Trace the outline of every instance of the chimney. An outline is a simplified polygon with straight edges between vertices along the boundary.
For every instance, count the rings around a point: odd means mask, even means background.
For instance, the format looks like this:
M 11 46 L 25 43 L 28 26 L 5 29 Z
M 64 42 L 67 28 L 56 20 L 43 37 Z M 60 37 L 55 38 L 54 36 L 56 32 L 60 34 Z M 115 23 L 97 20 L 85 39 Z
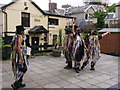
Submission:
M 66 5 L 62 5 L 62 8 L 68 8 L 72 6 L 67 4 Z
M 12 0 L 12 2 L 16 2 L 18 0 Z
M 50 1 L 49 4 L 49 11 L 55 11 L 53 10 L 57 9 L 57 3 L 51 3 L 51 0 L 48 1 Z

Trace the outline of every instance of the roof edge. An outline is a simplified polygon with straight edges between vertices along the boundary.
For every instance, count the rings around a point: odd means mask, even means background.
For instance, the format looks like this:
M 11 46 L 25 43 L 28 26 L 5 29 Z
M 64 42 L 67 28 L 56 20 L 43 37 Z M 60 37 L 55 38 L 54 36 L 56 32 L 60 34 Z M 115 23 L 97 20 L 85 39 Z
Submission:
M 61 17 L 68 18 L 73 18 L 75 17 L 70 17 L 62 15 L 61 15 L 49 14 L 46 13 L 46 15 L 53 16 Z
M 65 16 L 61 15 L 49 14 L 45 13 L 36 3 L 31 0 L 29 0 L 37 9 L 45 15 L 54 16 L 67 18 L 73 18 L 75 17 L 70 17 L 63 15 Z M 15 3 L 20 0 L 16 0 L 15 2 L 12 2 L 0 8 L 2 9 L 2 10 Z
M 35 4 L 32 0 L 27 0 L 29 1 L 39 10 L 45 15 L 45 12 L 39 7 L 37 7 L 39 6 Z M 15 3 L 20 0 L 15 0 L 17 1 L 11 2 L 8 4 L 0 8 L 2 9 L 2 10 Z

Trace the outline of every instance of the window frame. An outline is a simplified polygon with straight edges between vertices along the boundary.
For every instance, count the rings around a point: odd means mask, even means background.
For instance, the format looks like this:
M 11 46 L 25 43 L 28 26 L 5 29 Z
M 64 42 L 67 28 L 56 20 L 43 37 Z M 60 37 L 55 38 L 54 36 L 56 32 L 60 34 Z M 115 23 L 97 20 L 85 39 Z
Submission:
M 21 25 L 23 25 L 25 27 L 30 27 L 30 13 L 25 12 L 21 12 Z M 28 15 L 28 17 L 26 16 L 27 17 L 28 25 L 24 24 L 25 21 L 23 21 L 23 18 L 26 18 L 22 16 L 24 15 L 22 14 L 27 15 Z
M 50 25 L 59 25 L 59 19 L 52 18 L 48 18 L 48 24 Z M 53 23 L 49 21 L 54 21 L 56 23 L 53 24 L 51 24 Z

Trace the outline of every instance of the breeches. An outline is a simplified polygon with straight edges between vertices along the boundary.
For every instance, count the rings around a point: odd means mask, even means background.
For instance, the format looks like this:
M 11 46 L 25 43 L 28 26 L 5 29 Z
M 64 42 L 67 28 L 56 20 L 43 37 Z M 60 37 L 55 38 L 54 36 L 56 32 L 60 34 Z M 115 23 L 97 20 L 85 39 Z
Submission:
M 65 50 L 65 53 L 66 63 L 71 62 L 72 62 L 71 52 L 70 54 L 70 52 L 66 52 Z
M 16 80 L 19 81 L 19 80 L 22 81 L 23 76 L 26 72 L 27 71 L 27 67 L 25 63 L 21 65 L 22 64 L 19 64 L 17 65 L 18 71 L 17 75 L 16 76 Z

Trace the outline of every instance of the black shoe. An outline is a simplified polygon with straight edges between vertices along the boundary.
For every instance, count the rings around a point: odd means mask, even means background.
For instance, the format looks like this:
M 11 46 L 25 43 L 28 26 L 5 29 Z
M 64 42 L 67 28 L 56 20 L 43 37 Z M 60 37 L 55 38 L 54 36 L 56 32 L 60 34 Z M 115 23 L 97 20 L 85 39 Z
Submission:
M 68 66 L 65 66 L 64 69 L 72 69 Z
M 74 70 L 76 67 L 73 67 Z
M 15 84 L 11 84 L 11 86 L 13 89 L 14 90 L 19 90 L 17 89 L 21 87 L 15 86 Z
M 25 84 L 20 84 L 20 87 L 25 87 L 27 85 Z
M 82 65 L 81 69 L 82 69 L 86 66 Z
M 13 85 L 15 84 L 11 84 L 11 88 L 12 86 L 13 90 L 17 90 L 17 88 Z
M 79 73 L 80 69 L 79 71 L 79 68 L 75 68 L 75 72 L 78 73 Z
M 82 66 L 81 69 L 85 68 L 86 64 L 87 66 L 88 61 L 85 61 Z
M 93 68 L 92 66 L 90 70 L 95 70 L 94 66 Z
M 91 69 L 89 70 L 95 70 L 94 66 L 96 65 L 93 63 L 93 60 L 91 63 Z

